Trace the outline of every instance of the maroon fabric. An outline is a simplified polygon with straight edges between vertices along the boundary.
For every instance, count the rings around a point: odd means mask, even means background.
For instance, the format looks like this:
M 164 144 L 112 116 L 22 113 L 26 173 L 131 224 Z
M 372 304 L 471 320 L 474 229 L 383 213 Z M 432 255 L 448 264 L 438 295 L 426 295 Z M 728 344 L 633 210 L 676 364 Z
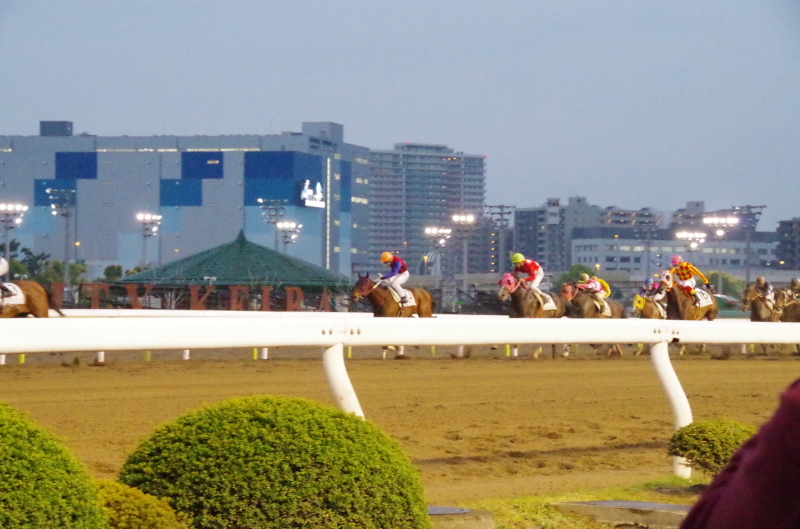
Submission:
M 711 484 L 703 493 L 682 524 L 680 529 L 791 529 L 800 528 L 800 380 L 793 383 L 781 396 L 781 403 L 772 418 L 736 452 L 726 468 L 715 477 Z

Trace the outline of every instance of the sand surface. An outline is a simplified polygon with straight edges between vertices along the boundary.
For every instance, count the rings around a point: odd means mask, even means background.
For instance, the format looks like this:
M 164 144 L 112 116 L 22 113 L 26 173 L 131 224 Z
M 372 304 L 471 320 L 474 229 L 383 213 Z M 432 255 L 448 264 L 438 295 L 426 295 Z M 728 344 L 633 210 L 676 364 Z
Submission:
M 366 417 L 400 442 L 420 470 L 430 504 L 452 505 L 490 498 L 503 498 L 631 484 L 669 475 L 672 467 L 664 447 L 673 429 L 673 415 L 648 356 L 613 358 L 577 353 L 568 358 L 532 360 L 529 349 L 520 358 L 506 357 L 503 351 L 475 350 L 469 359 L 451 359 L 447 350 L 439 350 L 435 358 L 425 349 L 407 351 L 408 360 L 381 360 L 380 350 L 357 350 L 346 365 Z M 93 354 L 29 355 L 21 366 L 11 354 L 0 370 L 0 400 L 28 413 L 37 422 L 61 437 L 97 477 L 114 477 L 133 448 L 160 425 L 201 406 L 235 396 L 270 394 L 304 397 L 333 404 L 317 350 L 275 348 L 267 360 L 253 360 L 251 350 L 195 351 L 189 361 L 180 360 L 180 352 L 154 352 L 146 363 L 141 352 L 107 353 L 105 367 L 90 367 Z M 779 393 L 800 375 L 800 360 L 786 356 L 712 360 L 707 356 L 673 357 L 673 364 L 687 394 L 696 420 L 721 416 L 759 425 L 775 410 Z

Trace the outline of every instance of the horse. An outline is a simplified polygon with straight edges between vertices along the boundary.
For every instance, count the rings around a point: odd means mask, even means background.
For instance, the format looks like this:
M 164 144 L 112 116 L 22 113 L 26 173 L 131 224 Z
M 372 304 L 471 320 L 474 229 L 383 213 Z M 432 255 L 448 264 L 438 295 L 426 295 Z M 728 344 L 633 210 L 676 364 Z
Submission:
M 365 298 L 372 304 L 374 317 L 433 317 L 433 304 L 431 296 L 426 290 L 419 288 L 412 288 L 408 289 L 415 301 L 415 305 L 401 307 L 393 298 L 387 287 L 382 287 L 380 282 L 376 283 L 366 275 L 362 277 L 359 273 L 358 279 L 353 289 L 351 297 L 355 301 Z
M 658 302 L 649 297 L 637 295 L 634 299 L 632 316 L 636 317 L 637 316 L 644 319 L 666 319 L 666 311 Z
M 55 306 L 51 294 L 40 284 L 34 281 L 24 280 L 19 280 L 11 283 L 17 286 L 25 300 L 19 299 L 15 296 L 4 298 L 0 312 L 0 318 L 9 318 L 33 316 L 39 318 L 44 318 L 49 317 L 49 309 L 52 308 L 62 316 L 64 316 L 59 307 Z
M 589 293 L 579 288 L 573 283 L 563 283 L 560 293 L 564 298 L 570 301 L 575 309 L 574 315 L 579 318 L 628 318 L 624 306 L 619 302 L 611 300 L 606 300 L 611 313 L 604 313 L 596 304 L 593 296 Z
M 571 316 L 581 318 L 628 318 L 624 306 L 619 302 L 611 300 L 606 300 L 610 309 L 610 313 L 605 313 L 598 308 L 592 295 L 581 289 L 579 289 L 575 283 L 563 283 L 559 292 L 565 299 L 570 301 L 574 309 Z M 614 344 L 610 346 L 606 356 L 611 356 L 612 352 L 616 352 L 620 356 L 622 356 L 622 350 L 619 344 Z
M 359 274 L 351 295 L 351 300 L 358 302 L 364 297 L 370 302 L 373 308 L 373 316 L 378 317 L 433 317 L 433 302 L 431 296 L 426 290 L 419 288 L 413 288 L 407 289 L 414 298 L 416 305 L 400 307 L 386 286 L 381 286 L 381 282 L 375 282 L 366 275 L 362 276 Z M 384 359 L 388 348 L 394 350 L 393 346 L 383 346 L 383 355 Z M 400 359 L 405 358 L 401 348 L 395 358 Z
M 659 282 L 659 290 L 666 293 L 667 307 L 667 319 L 674 320 L 688 320 L 697 321 L 705 319 L 712 322 L 718 314 L 719 310 L 716 298 L 713 295 L 713 291 L 709 293 L 711 303 L 702 307 L 695 306 L 694 297 L 679 286 L 675 287 L 675 283 L 672 274 L 669 270 L 664 270 L 661 274 Z
M 775 308 L 781 311 L 779 321 L 784 322 L 800 322 L 800 300 L 795 299 L 794 294 L 786 290 L 779 290 L 775 296 Z
M 497 297 L 501 302 L 511 298 L 511 309 L 508 315 L 513 318 L 559 318 L 565 316 L 568 309 L 568 301 L 558 295 L 551 293 L 547 293 L 553 301 L 553 308 L 545 309 L 542 298 L 535 293 L 532 289 L 522 286 L 523 281 L 515 279 L 510 273 L 505 273 L 497 285 L 501 287 Z
M 509 312 L 509 317 L 514 318 L 560 318 L 566 315 L 570 303 L 559 295 L 552 293 L 546 293 L 552 300 L 553 308 L 546 308 L 542 298 L 531 289 L 522 286 L 523 281 L 517 279 L 510 273 L 505 273 L 497 284 L 501 287 L 498 296 L 499 301 L 511 300 L 511 306 Z M 552 344 L 552 353 L 554 359 L 556 355 L 556 344 Z M 538 358 L 541 348 L 534 353 L 534 358 Z M 567 343 L 563 352 L 568 354 Z M 515 344 L 515 349 L 519 346 Z
M 781 313 L 776 302 L 771 308 L 769 301 L 756 289 L 755 284 L 750 284 L 744 291 L 742 299 L 742 310 L 746 312 L 750 310 L 750 321 L 757 322 L 775 322 L 780 321 Z

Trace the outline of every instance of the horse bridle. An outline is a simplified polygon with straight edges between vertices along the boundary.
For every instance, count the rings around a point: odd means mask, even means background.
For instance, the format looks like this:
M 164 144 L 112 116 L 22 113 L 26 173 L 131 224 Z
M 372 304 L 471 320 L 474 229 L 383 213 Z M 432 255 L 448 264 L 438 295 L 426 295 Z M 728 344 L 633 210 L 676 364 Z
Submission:
M 365 291 L 364 289 L 360 288 L 355 288 L 353 293 L 357 293 L 361 295 L 361 297 L 367 297 L 384 281 L 382 280 L 378 280 L 369 290 Z

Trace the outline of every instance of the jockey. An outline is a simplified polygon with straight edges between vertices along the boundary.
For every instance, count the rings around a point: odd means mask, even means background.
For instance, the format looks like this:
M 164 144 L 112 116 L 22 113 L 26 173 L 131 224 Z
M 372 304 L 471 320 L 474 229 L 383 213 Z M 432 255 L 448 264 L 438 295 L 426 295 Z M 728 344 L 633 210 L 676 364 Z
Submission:
M 650 297 L 657 293 L 659 288 L 659 284 L 654 281 L 651 277 L 647 277 L 642 285 L 642 289 L 639 294 L 642 297 Z
M 539 291 L 538 286 L 542 281 L 544 274 L 542 267 L 534 260 L 525 258 L 521 253 L 516 253 L 512 255 L 511 260 L 514 266 L 512 274 L 515 279 L 519 279 L 518 274 L 523 273 L 527 274 L 527 277 L 521 281 L 529 282 L 528 286 L 538 293 Z
M 597 277 L 589 277 L 589 275 L 585 273 L 580 276 L 577 288 L 584 290 L 590 294 L 595 302 L 599 307 L 603 307 L 603 300 L 610 292 L 610 288 L 607 290 Z
M 711 290 L 711 286 L 705 276 L 695 267 L 691 263 L 684 261 L 680 255 L 673 255 L 670 261 L 673 268 L 669 271 L 674 277 L 677 284 L 681 285 L 682 288 L 697 300 L 695 287 L 696 283 L 694 276 L 701 278 L 706 288 Z
M 611 289 L 607 282 L 602 279 L 597 277 L 598 276 L 591 276 L 591 279 L 596 281 L 602 286 L 605 293 L 604 297 L 609 297 L 611 294 Z
M 763 297 L 767 302 L 770 309 L 774 311 L 774 293 L 772 285 L 762 276 L 761 276 L 756 279 L 754 286 L 754 290 L 758 295 Z
M 795 300 L 796 299 L 800 299 L 800 278 L 792 278 L 789 289 Z
M 409 272 L 406 263 L 400 258 L 389 252 L 383 252 L 380 257 L 380 262 L 385 263 L 391 267 L 389 273 L 380 278 L 387 282 L 387 287 L 391 288 L 397 294 L 401 304 L 408 302 L 402 286 L 409 278 Z

